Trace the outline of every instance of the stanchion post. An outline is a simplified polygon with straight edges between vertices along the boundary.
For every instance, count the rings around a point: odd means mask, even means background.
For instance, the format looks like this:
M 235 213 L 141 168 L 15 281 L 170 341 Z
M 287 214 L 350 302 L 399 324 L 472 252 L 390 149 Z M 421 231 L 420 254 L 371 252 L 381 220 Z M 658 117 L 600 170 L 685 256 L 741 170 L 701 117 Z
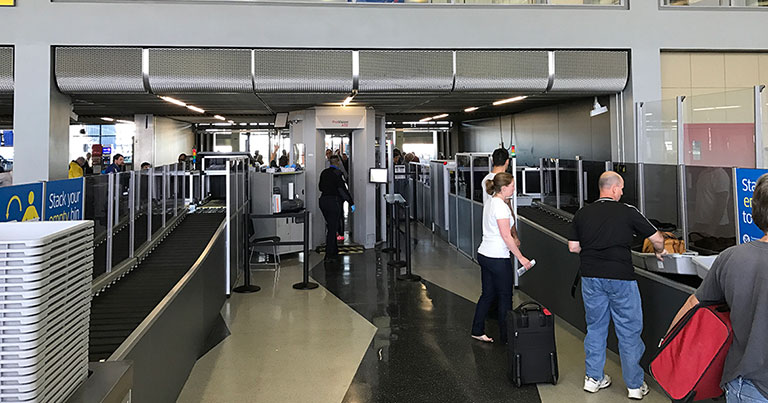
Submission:
M 399 219 L 400 213 L 398 210 L 399 204 L 396 200 L 393 203 L 394 223 L 393 234 L 395 242 L 395 250 L 394 254 L 392 258 L 387 264 L 388 266 L 398 268 L 404 267 L 406 263 L 402 260 L 400 260 L 401 252 L 401 243 L 400 238 Z M 408 214 L 406 211 L 406 215 Z
M 417 275 L 412 274 L 411 259 L 411 244 L 410 223 L 410 219 L 409 214 L 406 214 L 405 221 L 405 243 L 406 247 L 405 254 L 406 258 L 405 263 L 406 273 L 402 275 L 397 276 L 398 280 L 409 281 L 421 281 L 421 277 Z M 404 208 L 408 213 L 410 208 L 408 203 L 403 203 Z
M 292 286 L 294 289 L 309 290 L 318 288 L 318 284 L 309 281 L 309 225 L 310 215 L 308 210 L 305 210 L 303 216 L 304 220 L 303 227 L 303 281 Z
M 385 202 L 386 206 L 387 218 L 385 222 L 387 226 L 387 247 L 383 248 L 382 251 L 383 252 L 392 254 L 396 250 L 393 245 L 393 226 L 393 213 L 394 205 L 387 201 L 385 195 Z

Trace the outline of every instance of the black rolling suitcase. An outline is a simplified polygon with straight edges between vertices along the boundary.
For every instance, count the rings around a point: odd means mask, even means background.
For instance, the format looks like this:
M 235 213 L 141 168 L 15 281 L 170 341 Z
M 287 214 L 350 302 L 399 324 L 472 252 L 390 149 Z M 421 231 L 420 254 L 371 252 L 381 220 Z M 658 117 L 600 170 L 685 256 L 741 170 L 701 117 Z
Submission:
M 559 375 L 558 368 L 554 326 L 554 316 L 545 308 L 535 302 L 529 301 L 521 304 L 507 315 L 507 322 L 509 338 L 508 347 L 509 369 L 508 373 L 510 380 L 519 387 L 524 384 L 547 383 L 556 384 Z

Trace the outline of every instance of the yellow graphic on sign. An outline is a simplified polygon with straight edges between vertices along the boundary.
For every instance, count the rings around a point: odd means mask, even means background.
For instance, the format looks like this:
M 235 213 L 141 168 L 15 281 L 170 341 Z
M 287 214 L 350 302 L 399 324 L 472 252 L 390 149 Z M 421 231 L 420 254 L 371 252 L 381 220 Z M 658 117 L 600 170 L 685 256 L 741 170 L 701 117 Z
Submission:
M 40 219 L 39 215 L 34 205 L 34 192 L 30 191 L 28 195 L 28 199 L 29 205 L 25 211 L 23 216 L 22 221 L 36 221 Z M 20 213 L 23 209 L 22 202 L 18 196 L 13 196 L 9 201 L 6 211 L 6 219 L 9 219 L 11 205 L 13 204 L 14 200 L 18 203 L 18 210 Z
M 0 6 L 14 6 L 15 4 L 15 0 L 0 0 Z

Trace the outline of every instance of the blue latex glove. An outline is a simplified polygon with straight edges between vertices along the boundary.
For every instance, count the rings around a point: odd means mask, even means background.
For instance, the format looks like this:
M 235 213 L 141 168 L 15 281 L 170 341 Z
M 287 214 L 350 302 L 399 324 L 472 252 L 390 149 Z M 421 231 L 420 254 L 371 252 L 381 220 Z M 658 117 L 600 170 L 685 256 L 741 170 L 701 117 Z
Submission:
M 354 213 L 356 209 L 355 205 L 351 205 L 350 208 L 350 212 Z

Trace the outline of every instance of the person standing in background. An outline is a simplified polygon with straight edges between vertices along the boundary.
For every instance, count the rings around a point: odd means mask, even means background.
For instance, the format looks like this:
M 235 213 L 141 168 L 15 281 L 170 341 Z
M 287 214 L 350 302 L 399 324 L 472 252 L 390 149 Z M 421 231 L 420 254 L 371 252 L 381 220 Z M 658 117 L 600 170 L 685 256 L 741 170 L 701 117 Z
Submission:
M 84 174 L 85 175 L 93 175 L 93 169 L 91 161 L 92 154 L 88 151 L 85 155 L 85 165 L 83 166 Z
M 115 154 L 113 157 L 113 163 L 108 166 L 102 172 L 103 174 L 118 173 L 122 171 L 124 164 L 124 157 L 120 154 Z
M 84 177 L 84 172 L 83 168 L 86 163 L 86 159 L 82 157 L 79 157 L 75 160 L 70 162 L 69 166 L 68 177 L 70 179 Z
M 330 166 L 321 172 L 319 182 L 319 188 L 321 195 L 319 202 L 319 206 L 326 222 L 326 244 L 325 261 L 335 261 L 338 256 L 337 234 L 341 231 L 338 227 L 343 210 L 341 208 L 343 202 L 349 202 L 351 212 L 355 212 L 355 206 L 352 197 L 342 176 L 342 172 L 338 167 L 341 163 L 340 158 L 334 154 L 329 157 Z

